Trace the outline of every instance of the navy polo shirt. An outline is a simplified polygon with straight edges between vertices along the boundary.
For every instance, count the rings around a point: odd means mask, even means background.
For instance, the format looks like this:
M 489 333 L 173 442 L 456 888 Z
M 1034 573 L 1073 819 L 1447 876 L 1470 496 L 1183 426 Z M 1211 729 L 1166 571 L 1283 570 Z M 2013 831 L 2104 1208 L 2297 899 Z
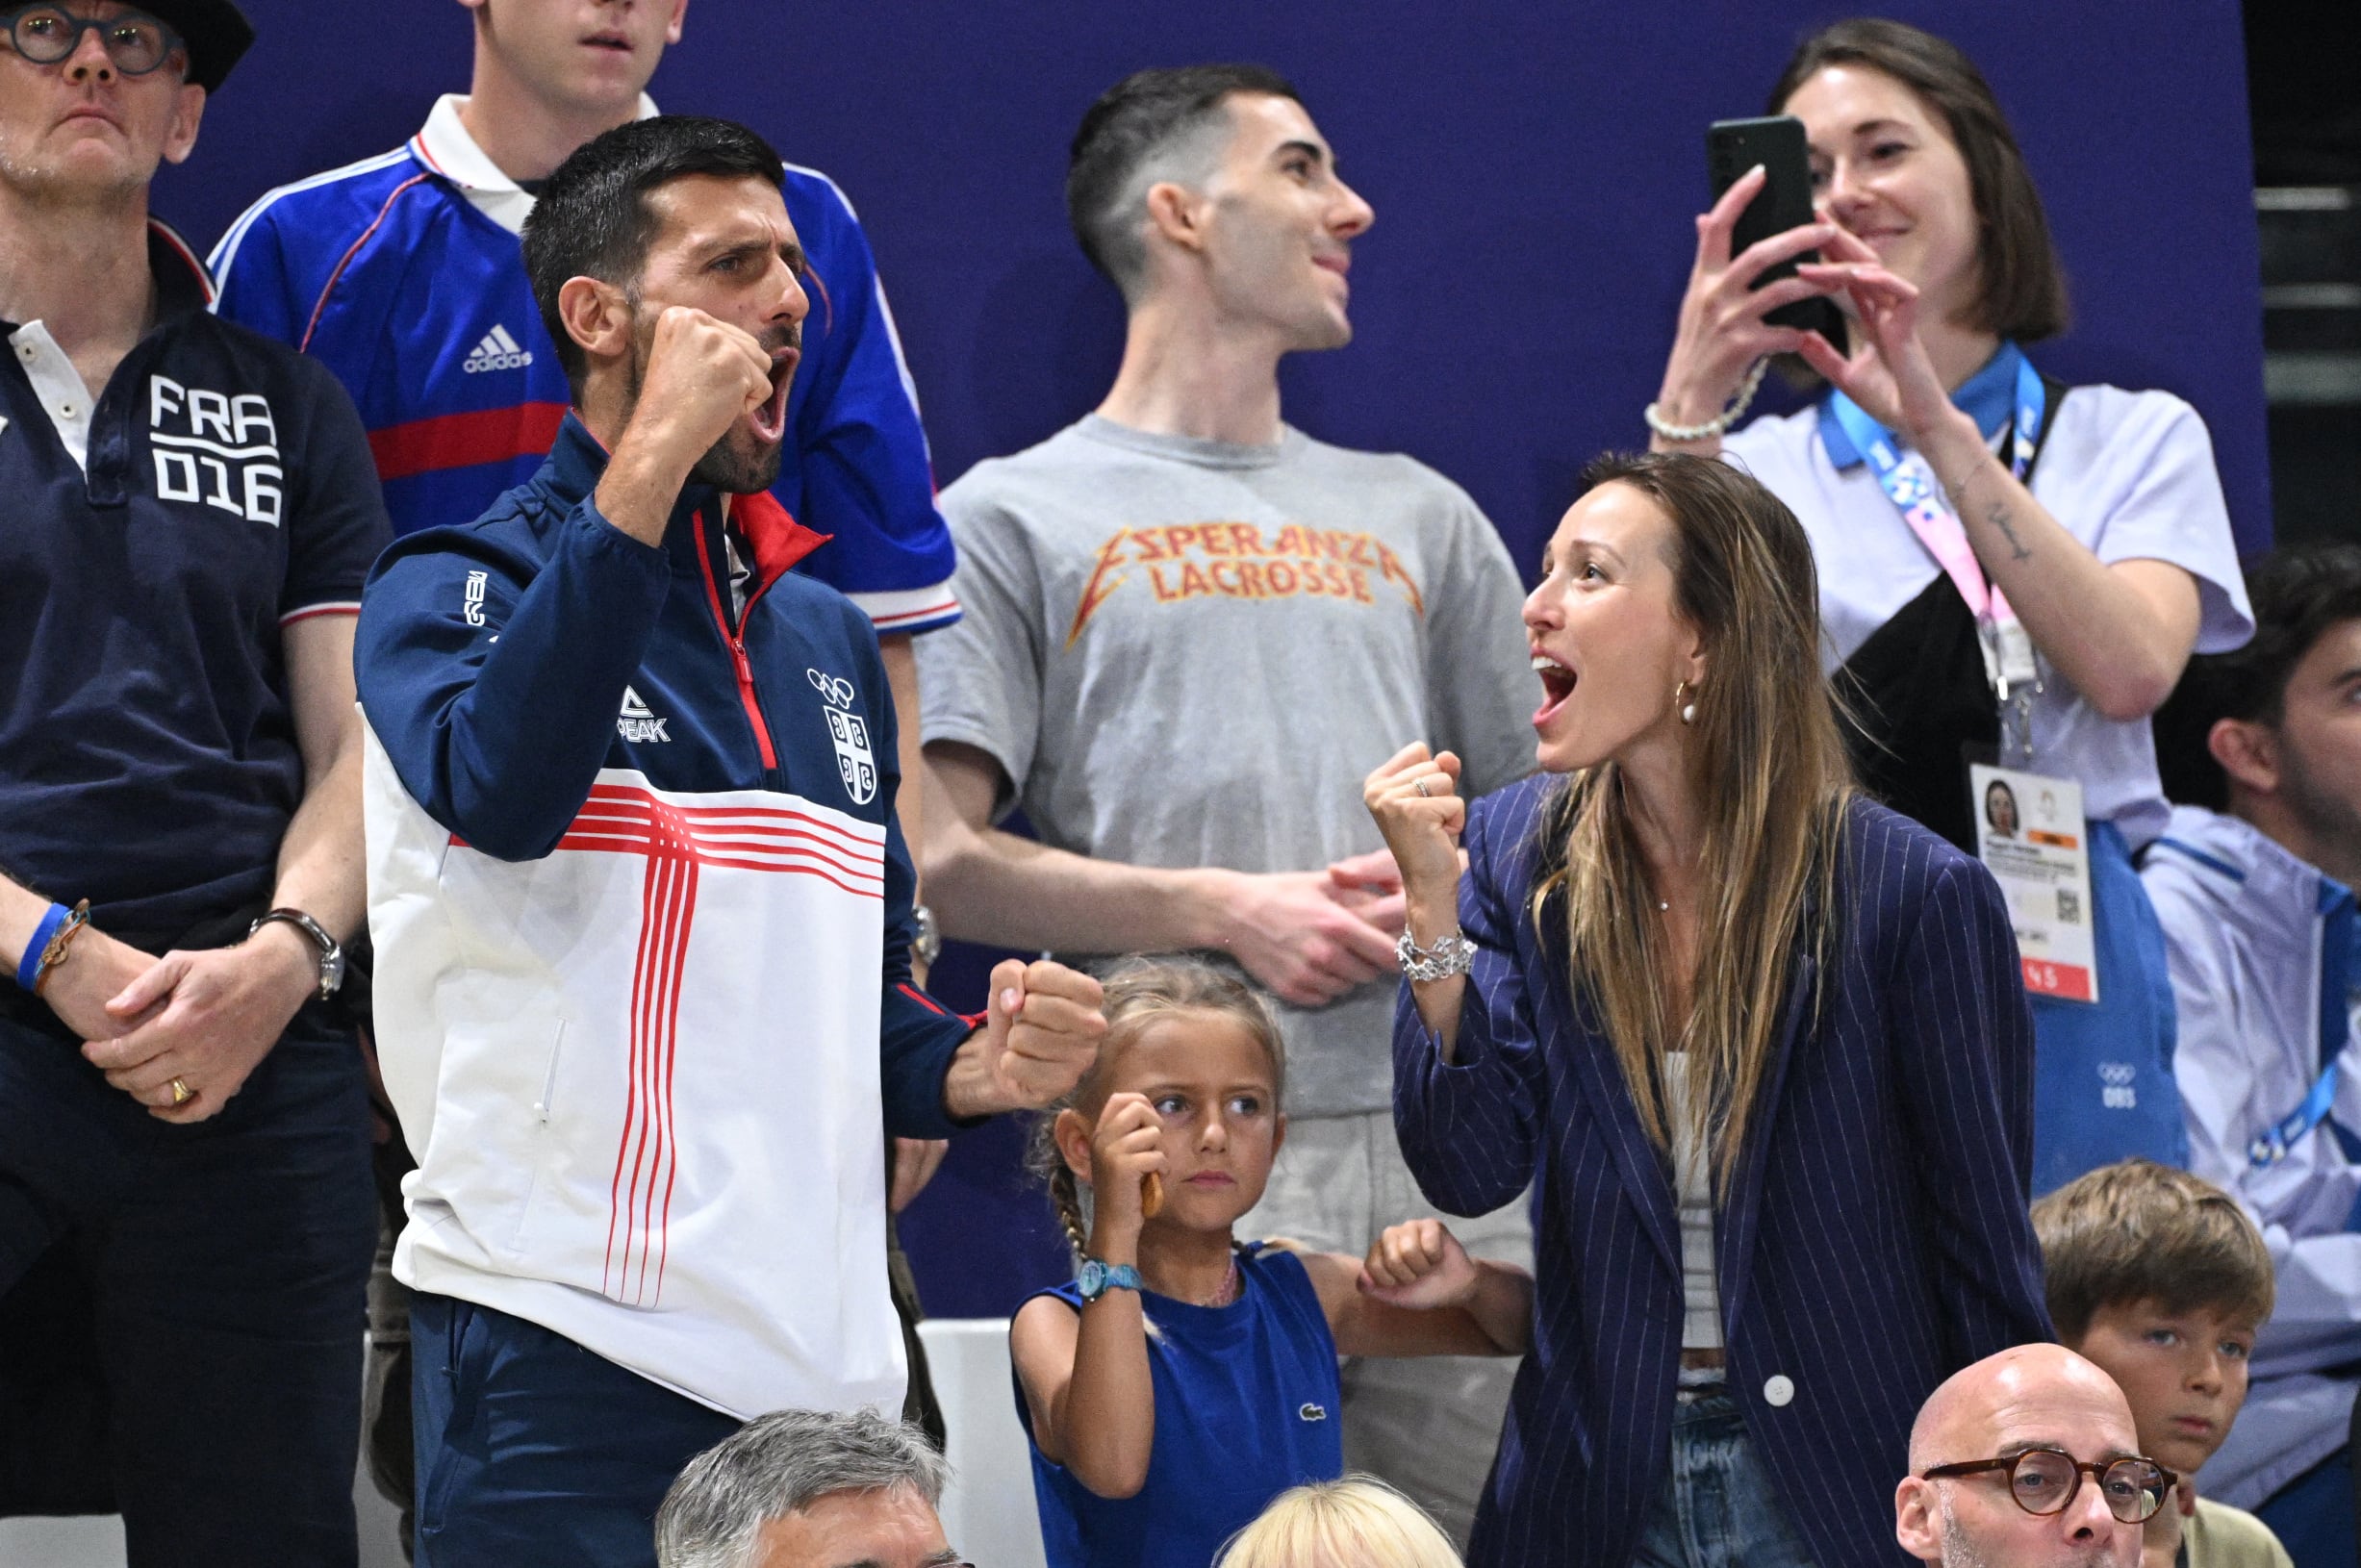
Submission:
M 0 348 L 0 871 L 54 900 L 91 899 L 95 923 L 123 939 L 158 951 L 203 923 L 267 904 L 281 840 L 304 790 L 282 648 L 283 627 L 309 615 L 356 613 L 364 577 L 391 533 L 365 433 L 348 396 L 327 369 L 278 343 L 207 314 L 212 283 L 179 239 L 156 224 L 148 240 L 160 321 L 124 358 L 89 412 L 88 472 L 63 443 L 16 347 Z M 0 345 L 19 327 L 0 320 Z

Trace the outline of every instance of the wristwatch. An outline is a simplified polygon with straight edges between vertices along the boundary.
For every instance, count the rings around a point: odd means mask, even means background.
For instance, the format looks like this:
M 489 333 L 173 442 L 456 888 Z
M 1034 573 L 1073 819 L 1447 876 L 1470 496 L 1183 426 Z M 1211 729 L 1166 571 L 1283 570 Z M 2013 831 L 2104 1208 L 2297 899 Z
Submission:
M 284 907 L 273 909 L 254 922 L 248 932 L 249 939 L 267 924 L 276 922 L 288 923 L 298 929 L 320 949 L 317 999 L 323 1001 L 330 999 L 341 986 L 345 976 L 346 961 L 343 949 L 334 937 L 311 916 L 298 909 Z
M 1095 1258 L 1083 1257 L 1076 1280 L 1079 1292 L 1086 1303 L 1097 1301 L 1109 1287 L 1137 1291 L 1141 1289 L 1141 1277 L 1133 1265 L 1124 1264 L 1110 1265 Z
M 930 908 L 924 903 L 914 904 L 913 913 L 916 929 L 910 954 L 918 965 L 930 969 L 940 956 L 943 941 L 937 920 Z

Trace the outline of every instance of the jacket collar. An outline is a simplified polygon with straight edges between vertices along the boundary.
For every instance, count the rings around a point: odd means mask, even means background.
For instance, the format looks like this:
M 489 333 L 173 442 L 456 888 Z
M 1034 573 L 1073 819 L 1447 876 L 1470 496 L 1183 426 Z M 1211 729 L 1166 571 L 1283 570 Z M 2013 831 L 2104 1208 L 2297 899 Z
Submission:
M 438 99 L 424 126 L 408 143 L 413 157 L 457 188 L 476 209 L 513 234 L 520 234 L 535 199 L 501 171 L 468 132 L 459 113 L 469 100 L 466 94 L 446 94 Z M 642 93 L 635 117 L 645 120 L 659 114 L 651 98 Z
M 2165 831 L 2145 851 L 2150 860 L 2164 855 L 2184 869 L 2188 883 L 2211 903 L 2222 923 L 2251 935 L 2269 950 L 2310 951 L 2314 927 L 2323 910 L 2346 893 L 2346 889 L 2244 820 L 2187 805 L 2175 807 Z
M 698 569 L 697 527 L 718 529 L 725 518 L 735 523 L 753 554 L 758 594 L 832 537 L 800 525 L 772 494 L 729 495 L 693 480 L 675 500 L 667 527 L 666 548 L 685 569 Z M 568 510 L 591 496 L 603 474 L 611 454 L 571 410 L 565 416 L 547 460 L 544 483 Z

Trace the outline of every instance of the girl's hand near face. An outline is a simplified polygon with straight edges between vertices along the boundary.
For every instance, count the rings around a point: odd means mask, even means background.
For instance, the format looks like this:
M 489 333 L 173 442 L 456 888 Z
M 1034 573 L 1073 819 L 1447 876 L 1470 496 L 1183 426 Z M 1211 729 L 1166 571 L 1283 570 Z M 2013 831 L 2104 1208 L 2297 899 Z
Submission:
M 1109 1263 L 1135 1261 L 1138 1235 L 1144 1223 L 1142 1188 L 1148 1175 L 1167 1173 L 1170 1162 L 1162 1148 L 1162 1120 L 1146 1095 L 1126 1091 L 1110 1095 L 1091 1134 L 1093 1203 L 1090 1254 Z

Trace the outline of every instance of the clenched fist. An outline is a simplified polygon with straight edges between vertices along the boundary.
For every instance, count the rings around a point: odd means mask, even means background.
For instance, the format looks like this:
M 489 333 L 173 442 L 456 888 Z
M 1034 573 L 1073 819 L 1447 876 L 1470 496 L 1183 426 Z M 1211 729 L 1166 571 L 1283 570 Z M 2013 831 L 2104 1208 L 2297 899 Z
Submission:
M 1408 906 L 1447 918 L 1454 905 L 1461 865 L 1459 844 L 1466 820 L 1466 802 L 1457 795 L 1460 759 L 1448 750 L 1433 754 L 1424 743 L 1410 744 L 1380 766 L 1365 780 L 1364 800 L 1398 866 Z
M 667 306 L 658 316 L 638 402 L 624 441 L 646 440 L 678 460 L 684 471 L 728 432 L 733 422 L 763 408 L 773 393 L 773 356 L 752 334 L 690 306 Z
M 1417 1219 L 1387 1227 L 1373 1244 L 1362 1266 L 1358 1287 L 1365 1294 L 1397 1306 L 1423 1309 L 1466 1305 L 1475 1298 L 1480 1273 L 1457 1238 L 1436 1219 Z
M 1008 959 L 996 966 L 991 975 L 991 1002 L 986 1024 L 961 1047 L 945 1084 L 946 1108 L 955 1117 L 966 1118 L 1045 1106 L 1070 1092 L 1094 1063 L 1107 1024 L 1100 1009 L 1104 994 L 1097 979 L 1051 960 L 1024 961 Z

